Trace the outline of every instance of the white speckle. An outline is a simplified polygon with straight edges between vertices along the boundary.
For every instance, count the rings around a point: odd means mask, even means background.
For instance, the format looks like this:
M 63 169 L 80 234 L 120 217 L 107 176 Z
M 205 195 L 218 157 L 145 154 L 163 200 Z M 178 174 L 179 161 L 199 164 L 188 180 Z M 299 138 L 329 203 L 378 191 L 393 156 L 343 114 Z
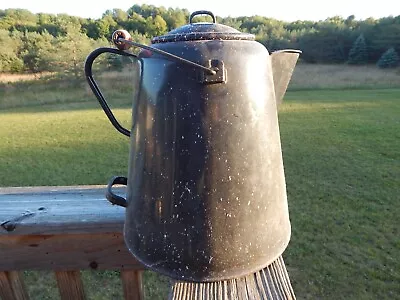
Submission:
M 250 205 L 251 201 L 248 201 L 248 207 Z

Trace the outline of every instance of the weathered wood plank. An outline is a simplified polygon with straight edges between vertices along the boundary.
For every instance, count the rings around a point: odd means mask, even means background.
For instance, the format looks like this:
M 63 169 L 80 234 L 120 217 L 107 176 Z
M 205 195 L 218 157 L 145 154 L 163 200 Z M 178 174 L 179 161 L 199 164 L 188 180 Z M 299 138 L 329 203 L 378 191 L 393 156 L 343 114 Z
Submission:
M 113 232 L 122 232 L 123 226 L 125 209 L 121 207 L 113 205 L 105 199 L 105 186 L 75 186 L 73 187 L 37 187 L 15 188 L 0 188 L 0 236 L 4 235 L 53 234 Z M 116 190 L 123 195 L 125 190 L 122 188 Z
M 144 267 L 130 254 L 125 245 L 122 233 L 118 232 L 116 233 L 75 234 L 55 235 L 44 235 L 0 236 L 0 246 L 1 252 L 0 267 L 0 271 L 19 270 L 69 270 L 92 269 L 106 270 L 135 269 L 143 269 Z
M 121 272 L 122 284 L 123 282 L 124 298 L 126 300 L 143 300 L 144 298 L 143 288 L 142 277 L 142 271 L 140 270 L 123 270 Z
M 4 300 L 28 300 L 29 298 L 24 282 L 20 273 L 16 271 L 11 271 L 9 272 L 0 272 L 0 298 Z
M 80 271 L 60 271 L 55 273 L 56 278 L 61 300 L 68 300 L 72 299 L 77 300 L 85 300 L 86 298 L 84 291 L 83 285 L 80 274 Z
M 28 300 L 29 298 L 21 273 L 17 271 L 9 271 L 8 273 L 8 277 L 12 287 L 14 294 L 16 300 Z
M 9 281 L 7 272 L 0 272 L 0 299 L 7 300 L 13 300 L 15 299 L 12 287 Z

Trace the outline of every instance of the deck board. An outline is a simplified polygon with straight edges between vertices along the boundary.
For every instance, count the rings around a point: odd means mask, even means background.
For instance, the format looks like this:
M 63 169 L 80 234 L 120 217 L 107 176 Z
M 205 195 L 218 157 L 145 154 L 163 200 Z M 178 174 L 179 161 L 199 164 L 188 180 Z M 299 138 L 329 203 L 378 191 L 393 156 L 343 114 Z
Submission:
M 105 198 L 105 186 L 72 186 L 70 187 L 38 187 L 16 188 L 0 188 L 0 246 L 2 257 L 0 261 L 0 271 L 23 270 L 70 270 L 93 269 L 105 270 L 144 269 L 142 265 L 136 261 L 126 248 L 123 237 L 123 226 L 125 215 L 125 209 L 111 204 Z M 124 195 L 124 189 L 118 189 L 119 194 Z
M 9 235 L 44 234 L 72 233 L 121 232 L 123 228 L 123 224 L 125 216 L 125 208 L 110 204 L 105 198 L 105 186 L 72 186 L 70 187 L 41 187 L 9 188 L 0 188 L 0 235 Z M 119 193 L 123 195 L 125 190 L 119 189 Z

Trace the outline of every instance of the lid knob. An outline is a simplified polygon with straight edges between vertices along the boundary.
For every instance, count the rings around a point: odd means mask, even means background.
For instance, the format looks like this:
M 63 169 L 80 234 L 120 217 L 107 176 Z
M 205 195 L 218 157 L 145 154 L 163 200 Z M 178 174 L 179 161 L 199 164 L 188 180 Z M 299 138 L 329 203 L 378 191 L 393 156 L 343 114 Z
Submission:
M 216 23 L 216 19 L 214 14 L 210 11 L 202 10 L 198 10 L 200 11 L 196 11 L 191 14 L 189 18 L 189 23 L 192 24 L 192 21 L 195 16 L 200 15 L 208 15 L 212 17 L 213 21 L 213 23 Z

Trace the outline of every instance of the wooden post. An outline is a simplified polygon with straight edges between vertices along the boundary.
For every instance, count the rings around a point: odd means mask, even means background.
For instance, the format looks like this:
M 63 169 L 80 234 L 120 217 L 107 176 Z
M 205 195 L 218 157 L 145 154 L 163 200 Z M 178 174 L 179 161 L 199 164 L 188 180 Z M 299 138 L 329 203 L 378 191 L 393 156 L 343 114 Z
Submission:
M 0 298 L 6 300 L 28 300 L 29 298 L 28 294 L 25 287 L 22 277 L 20 273 L 16 271 L 9 271 L 7 272 L 0 272 Z
M 59 271 L 54 273 L 55 274 L 60 294 L 62 300 L 67 300 L 71 299 L 78 300 L 84 300 L 86 299 L 83 286 L 80 275 L 80 271 Z
M 143 292 L 142 275 L 142 271 L 140 270 L 122 270 L 121 272 L 121 276 L 123 285 L 124 295 L 125 300 L 143 300 L 144 298 Z
M 0 272 L 0 298 L 3 299 L 10 299 L 14 300 L 15 299 L 14 295 L 13 290 L 10 283 L 8 279 L 7 272 Z
M 170 291 L 169 300 L 176 300 L 199 299 L 205 300 L 220 299 L 230 300 L 245 299 L 272 300 L 295 300 L 296 298 L 291 285 L 282 256 L 263 269 L 251 274 L 238 278 L 216 282 L 202 282 L 204 283 L 176 281 L 173 283 Z

